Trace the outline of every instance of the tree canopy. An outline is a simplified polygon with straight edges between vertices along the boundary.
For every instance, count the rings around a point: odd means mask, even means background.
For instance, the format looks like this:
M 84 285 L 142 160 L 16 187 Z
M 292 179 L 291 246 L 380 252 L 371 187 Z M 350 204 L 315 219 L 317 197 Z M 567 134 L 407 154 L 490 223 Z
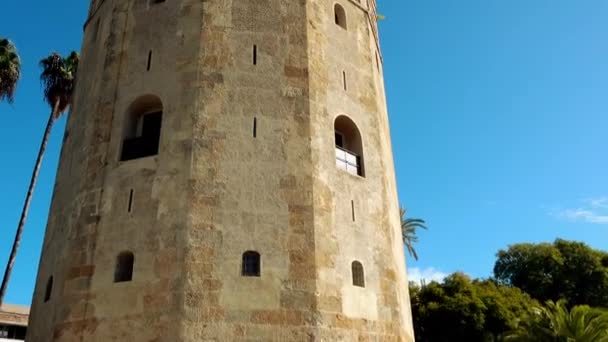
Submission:
M 541 302 L 554 301 L 565 299 L 570 306 L 585 304 L 596 307 L 608 307 L 608 253 L 593 249 L 583 243 L 558 239 L 553 243 L 542 243 L 538 244 L 524 243 L 512 245 L 506 250 L 500 250 L 497 254 L 497 260 L 494 267 L 494 276 L 500 283 L 519 288 Z
M 446 278 L 442 283 L 434 282 L 424 286 L 410 285 L 410 291 L 416 339 L 423 342 L 428 341 L 440 342 L 457 341 L 499 341 L 503 335 L 517 328 L 520 319 L 526 316 L 537 303 L 519 289 L 500 285 L 491 280 L 472 280 L 466 275 L 459 273 L 454 273 Z

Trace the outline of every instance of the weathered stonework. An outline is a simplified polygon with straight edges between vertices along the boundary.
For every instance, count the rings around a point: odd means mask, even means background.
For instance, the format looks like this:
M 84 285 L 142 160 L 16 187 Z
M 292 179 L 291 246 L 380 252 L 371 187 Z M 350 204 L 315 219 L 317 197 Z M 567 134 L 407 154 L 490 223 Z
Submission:
M 27 341 L 72 341 L 413 341 L 404 255 L 400 237 L 396 186 L 373 0 L 168 0 L 154 5 L 154 0 L 94 0 L 86 23 L 77 93 L 67 126 L 33 302 Z M 159 153 L 155 156 L 119 162 L 130 109 L 135 101 L 151 94 L 161 99 L 163 114 Z M 344 114 L 355 122 L 362 136 L 366 177 L 354 176 L 336 167 L 333 120 Z M 132 282 L 113 283 L 116 256 L 130 250 L 135 258 Z M 262 254 L 261 277 L 241 277 L 241 255 L 249 249 Z M 365 287 L 352 286 L 351 262 L 358 259 L 365 268 Z M 334 3 L 339 3 L 346 11 L 347 31 L 334 23 Z M 50 300 L 43 301 L 50 276 L 54 281 Z M 257 125 L 255 139 L 252 133 L 254 117 Z M 151 50 L 150 69 L 146 62 Z

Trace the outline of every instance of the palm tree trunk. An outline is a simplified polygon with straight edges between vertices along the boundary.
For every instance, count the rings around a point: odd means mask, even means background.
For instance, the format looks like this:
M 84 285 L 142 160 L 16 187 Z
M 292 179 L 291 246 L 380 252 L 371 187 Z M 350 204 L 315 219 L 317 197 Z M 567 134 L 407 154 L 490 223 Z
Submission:
M 50 114 L 43 137 L 39 150 L 37 158 L 31 178 L 21 215 L 16 234 L 12 247 L 11 253 L 6 266 L 0 289 L 0 306 L 3 304 L 9 280 L 16 257 L 17 251 L 19 247 L 21 238 L 25 224 L 35 186 L 41 166 L 42 161 L 47 145 L 53 123 L 54 123 L 55 115 L 59 105 L 59 101 L 56 101 L 54 106 Z

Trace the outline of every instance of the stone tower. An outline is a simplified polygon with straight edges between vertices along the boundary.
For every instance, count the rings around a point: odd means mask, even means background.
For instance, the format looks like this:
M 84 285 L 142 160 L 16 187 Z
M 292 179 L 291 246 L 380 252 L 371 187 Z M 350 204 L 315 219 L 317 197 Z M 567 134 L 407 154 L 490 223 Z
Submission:
M 65 136 L 32 308 L 27 342 L 68 341 L 342 341 L 413 341 L 413 336 L 403 249 L 400 236 L 398 203 L 376 21 L 375 0 L 93 0 L 86 23 L 78 85 Z

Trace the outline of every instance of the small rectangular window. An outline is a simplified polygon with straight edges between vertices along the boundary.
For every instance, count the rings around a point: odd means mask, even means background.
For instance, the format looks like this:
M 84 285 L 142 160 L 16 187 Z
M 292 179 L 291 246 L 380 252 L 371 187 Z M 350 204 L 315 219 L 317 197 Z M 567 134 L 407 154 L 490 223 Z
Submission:
M 352 221 L 355 222 L 356 220 L 355 213 L 355 209 L 354 200 L 351 200 L 351 207 L 352 217 Z
M 242 259 L 242 267 L 241 271 L 243 276 L 248 277 L 260 277 L 261 271 L 261 262 L 260 253 L 253 251 L 248 251 L 243 254 Z
M 253 65 L 257 65 L 257 45 L 254 45 L 253 48 Z
M 253 125 L 253 137 L 256 138 L 257 136 L 257 118 L 254 118 Z

